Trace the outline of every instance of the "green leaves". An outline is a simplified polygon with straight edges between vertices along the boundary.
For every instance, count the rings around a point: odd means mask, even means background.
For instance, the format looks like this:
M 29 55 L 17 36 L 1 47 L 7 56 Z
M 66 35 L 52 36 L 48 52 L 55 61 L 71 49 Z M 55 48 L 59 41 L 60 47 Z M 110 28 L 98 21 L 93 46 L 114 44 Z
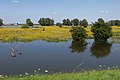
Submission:
M 2 26 L 3 25 L 3 21 L 0 17 L 0 26 Z
M 95 40 L 96 41 L 107 41 L 108 38 L 112 37 L 112 33 L 111 30 L 112 28 L 106 23 L 105 22 L 101 17 L 100 19 L 99 17 L 98 22 L 93 23 L 93 25 L 91 29 L 91 30 L 93 33 Z
M 87 35 L 86 36 L 86 32 L 84 28 L 80 27 L 73 27 L 73 30 L 72 35 L 73 41 L 79 41 L 84 42 Z
M 33 21 L 32 23 L 31 19 L 27 18 L 29 19 L 26 19 L 26 24 L 29 26 L 33 26 Z

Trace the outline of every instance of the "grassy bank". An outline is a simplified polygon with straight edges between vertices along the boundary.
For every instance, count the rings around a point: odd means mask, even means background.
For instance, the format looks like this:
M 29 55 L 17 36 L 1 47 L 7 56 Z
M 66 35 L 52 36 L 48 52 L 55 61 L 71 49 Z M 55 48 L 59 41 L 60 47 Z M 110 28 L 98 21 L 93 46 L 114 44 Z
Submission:
M 72 73 L 61 73 L 49 75 L 33 75 L 35 76 L 31 75 L 21 77 L 17 76 L 18 77 L 7 77 L 5 78 L 1 77 L 0 79 L 3 80 L 119 80 L 120 78 L 120 70 L 105 70 L 101 71 L 90 71 L 86 72 Z
M 56 42 L 61 41 L 65 41 L 71 39 L 71 31 L 70 33 L 71 27 L 64 27 L 60 28 L 55 26 L 51 26 L 49 27 L 33 28 L 26 29 L 16 28 L 0 28 L 0 41 L 5 42 L 10 42 L 19 41 L 23 42 L 21 41 L 26 42 L 36 40 L 40 40 L 51 41 Z M 120 38 L 120 27 L 113 26 L 112 29 L 113 34 L 113 38 Z M 93 36 L 91 30 L 90 32 L 91 28 L 89 25 L 86 29 L 85 27 L 88 37 L 88 38 Z

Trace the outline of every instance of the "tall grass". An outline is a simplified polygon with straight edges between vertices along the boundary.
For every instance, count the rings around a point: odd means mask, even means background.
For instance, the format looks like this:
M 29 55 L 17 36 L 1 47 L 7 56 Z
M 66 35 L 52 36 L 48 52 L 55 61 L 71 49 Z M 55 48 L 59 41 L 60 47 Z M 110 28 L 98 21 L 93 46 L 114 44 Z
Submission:
M 2 77 L 0 79 L 3 80 L 119 80 L 120 78 L 120 70 L 105 70 L 101 71 L 91 71 L 85 72 L 71 73 L 62 73 L 47 75 L 36 75 L 38 74 L 34 75 L 31 75 L 20 77 L 19 76 L 7 77 L 6 78 Z

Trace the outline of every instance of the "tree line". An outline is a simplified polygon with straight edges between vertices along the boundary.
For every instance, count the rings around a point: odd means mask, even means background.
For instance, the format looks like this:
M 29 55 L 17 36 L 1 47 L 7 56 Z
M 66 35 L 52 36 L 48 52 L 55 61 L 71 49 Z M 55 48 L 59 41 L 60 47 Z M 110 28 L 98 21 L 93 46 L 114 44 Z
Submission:
M 65 26 L 82 26 L 87 27 L 89 25 L 87 20 L 86 19 L 80 20 L 77 18 L 71 20 L 69 19 L 63 19 L 62 22 L 57 22 L 56 25 L 54 19 L 48 18 L 40 18 L 38 21 L 38 23 L 42 26 L 54 26 L 55 25 L 60 27 Z M 106 23 L 109 24 L 111 26 L 120 26 L 120 20 L 111 20 Z M 30 18 L 26 19 L 26 25 L 30 26 L 34 26 L 32 25 L 34 24 Z M 0 18 L 0 25 L 1 27 L 4 23 L 3 24 L 3 19 Z
M 68 19 L 63 19 L 62 22 L 63 23 L 57 22 L 56 25 L 54 19 L 48 18 L 40 18 L 38 22 L 41 26 L 55 26 L 53 25 L 60 26 L 82 26 L 87 27 L 88 25 L 88 21 L 86 19 L 80 20 L 76 18 L 72 20 Z M 33 26 L 34 25 L 31 19 L 29 18 L 27 19 L 26 20 L 26 25 L 31 26 Z M 3 24 L 3 19 L 0 18 L 0 26 L 4 25 Z

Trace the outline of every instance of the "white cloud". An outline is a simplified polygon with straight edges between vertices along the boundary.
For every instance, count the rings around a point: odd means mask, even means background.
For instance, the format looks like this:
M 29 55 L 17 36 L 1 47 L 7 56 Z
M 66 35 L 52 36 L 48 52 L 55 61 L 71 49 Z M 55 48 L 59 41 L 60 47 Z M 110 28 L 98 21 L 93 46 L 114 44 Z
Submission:
M 17 0 L 12 0 L 13 3 L 19 3 L 19 1 Z
M 53 12 L 51 13 L 54 15 L 59 15 L 63 13 Z
M 108 11 L 107 11 L 102 10 L 97 12 L 101 13 L 109 13 L 109 11 Z

